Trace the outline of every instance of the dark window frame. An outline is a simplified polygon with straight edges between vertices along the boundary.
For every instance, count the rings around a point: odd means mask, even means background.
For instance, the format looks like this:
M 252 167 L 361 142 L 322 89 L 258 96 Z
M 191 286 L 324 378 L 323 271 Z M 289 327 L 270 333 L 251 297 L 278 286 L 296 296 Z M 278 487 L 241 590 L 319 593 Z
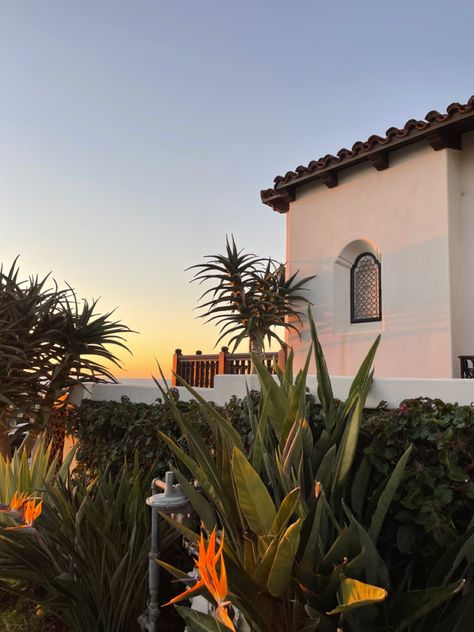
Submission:
M 367 251 L 358 255 L 351 268 L 350 275 L 350 304 L 351 312 L 350 314 L 351 324 L 355 324 L 369 322 L 380 322 L 382 319 L 382 288 L 381 267 L 381 263 L 373 253 Z M 378 302 L 379 312 L 376 317 L 366 318 L 355 318 L 355 303 L 354 280 L 355 271 L 361 259 L 368 256 L 371 257 L 378 267 Z

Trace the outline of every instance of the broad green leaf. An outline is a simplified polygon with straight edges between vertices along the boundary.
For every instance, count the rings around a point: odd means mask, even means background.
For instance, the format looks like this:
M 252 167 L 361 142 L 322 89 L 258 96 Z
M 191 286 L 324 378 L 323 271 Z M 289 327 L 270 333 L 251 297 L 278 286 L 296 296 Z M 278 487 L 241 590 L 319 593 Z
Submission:
M 295 511 L 298 502 L 300 490 L 299 488 L 295 488 L 284 498 L 279 508 L 271 529 L 272 533 L 278 536 L 282 529 L 286 528 L 288 522 Z
M 394 596 L 390 608 L 391 621 L 394 625 L 398 625 L 395 632 L 400 632 L 407 629 L 417 620 L 423 617 L 436 608 L 452 598 L 462 587 L 465 581 L 458 581 L 445 586 L 431 588 L 423 590 L 415 590 L 405 593 L 400 593 Z
M 266 587 L 267 582 L 275 557 L 279 541 L 277 537 L 274 537 L 270 542 L 263 556 L 256 566 L 253 576 L 253 579 L 259 586 Z
M 452 630 L 452 632 L 467 632 L 474 621 L 474 589 L 471 584 L 471 587 L 468 593 L 462 597 L 461 601 L 456 611 L 456 622 L 455 626 Z
M 378 538 L 391 503 L 402 480 L 407 462 L 414 446 L 410 445 L 399 460 L 378 500 L 377 506 L 373 514 L 368 533 L 375 543 Z
M 219 623 L 215 618 L 192 609 L 181 606 L 176 606 L 176 610 L 190 628 L 191 632 L 223 632 L 230 629 L 222 623 Z
M 302 520 L 300 519 L 290 525 L 279 540 L 276 553 L 267 582 L 268 591 L 275 597 L 281 596 L 288 587 L 290 583 L 296 553 L 298 549 L 302 524 Z
M 266 487 L 245 456 L 240 450 L 234 447 L 232 457 L 232 469 L 240 506 L 243 513 L 249 525 L 253 532 L 259 535 L 267 535 L 271 529 L 276 516 L 276 512 L 275 507 Z
M 351 385 L 348 400 L 351 395 L 358 391 L 363 390 L 369 378 L 373 361 L 381 339 L 380 333 L 370 348 L 370 349 L 360 367 Z
M 318 338 L 315 324 L 310 306 L 308 306 L 308 316 L 310 324 L 311 335 L 315 358 L 318 387 L 318 398 L 323 408 L 324 412 L 328 415 L 334 403 L 334 397 L 329 373 L 322 348 Z
M 427 585 L 431 587 L 437 586 L 447 581 L 454 568 L 454 563 L 465 544 L 467 542 L 474 536 L 474 526 L 472 526 L 452 544 L 449 546 L 437 562 L 429 575 Z
M 196 489 L 178 469 L 174 468 L 172 470 L 176 478 L 180 484 L 182 490 L 201 520 L 206 530 L 210 533 L 216 525 L 216 518 L 214 510 L 211 504 Z
M 343 578 L 340 585 L 341 603 L 328 614 L 332 615 L 342 613 L 349 610 L 385 600 L 388 594 L 385 589 L 350 578 Z
M 351 503 L 352 509 L 359 519 L 361 519 L 363 514 L 370 474 L 372 467 L 371 463 L 368 457 L 364 455 L 360 464 L 355 474 L 351 490 Z
M 341 495 L 344 489 L 355 455 L 359 436 L 363 410 L 363 403 L 359 394 L 357 402 L 347 425 L 341 442 L 339 446 L 336 458 L 336 465 L 335 474 L 333 482 L 333 492 L 337 494 Z

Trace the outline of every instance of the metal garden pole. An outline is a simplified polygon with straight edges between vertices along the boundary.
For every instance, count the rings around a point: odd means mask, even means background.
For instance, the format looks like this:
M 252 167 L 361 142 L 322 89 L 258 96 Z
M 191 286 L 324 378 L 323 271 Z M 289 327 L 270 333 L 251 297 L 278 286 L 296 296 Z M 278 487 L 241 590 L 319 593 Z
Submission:
M 165 475 L 165 482 L 155 478 L 152 483 L 152 495 L 146 499 L 146 504 L 152 508 L 151 527 L 151 544 L 149 556 L 149 599 L 146 613 L 139 618 L 140 626 L 148 632 L 156 632 L 158 619 L 160 613 L 158 597 L 160 574 L 160 568 L 156 561 L 159 555 L 159 512 L 171 515 L 182 515 L 192 512 L 192 507 L 188 499 L 181 491 L 179 484 L 174 484 L 174 472 L 168 471 Z M 165 490 L 161 494 L 157 489 Z

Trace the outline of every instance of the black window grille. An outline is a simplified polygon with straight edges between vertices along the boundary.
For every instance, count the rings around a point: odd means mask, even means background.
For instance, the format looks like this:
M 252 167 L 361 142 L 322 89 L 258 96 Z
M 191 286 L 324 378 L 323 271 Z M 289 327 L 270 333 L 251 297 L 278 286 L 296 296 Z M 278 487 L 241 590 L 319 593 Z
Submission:
M 382 320 L 381 305 L 381 267 L 380 263 L 374 255 L 368 251 L 359 255 L 355 260 L 351 270 L 351 323 L 356 323 L 378 321 Z

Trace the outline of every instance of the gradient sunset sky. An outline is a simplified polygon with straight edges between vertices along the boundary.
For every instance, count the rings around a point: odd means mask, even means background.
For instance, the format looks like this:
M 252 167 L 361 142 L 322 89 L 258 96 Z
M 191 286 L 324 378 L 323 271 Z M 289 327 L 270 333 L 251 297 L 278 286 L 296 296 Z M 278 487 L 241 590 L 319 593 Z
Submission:
M 120 0 L 0 0 L 0 67 L 2 91 L 0 102 L 0 157 L 1 261 L 8 265 L 18 253 L 23 274 L 52 272 L 59 282 L 68 281 L 81 297 L 98 298 L 103 311 L 118 307 L 117 316 L 140 334 L 128 338 L 134 356 L 123 356 L 126 370 L 121 377 L 148 377 L 155 369 L 155 356 L 168 371 L 174 347 L 192 354 L 198 348 L 210 353 L 217 337 L 215 329 L 194 318 L 198 288 L 189 285 L 191 275 L 184 268 L 201 261 L 204 255 L 223 251 L 226 234 L 234 234 L 238 245 L 259 254 L 284 259 L 284 219 L 260 203 L 259 190 L 271 186 L 274 176 L 410 119 L 423 117 L 431 109 L 443 110 L 451 101 L 465 102 L 474 93 L 473 2 L 461 1 L 290 1 Z

